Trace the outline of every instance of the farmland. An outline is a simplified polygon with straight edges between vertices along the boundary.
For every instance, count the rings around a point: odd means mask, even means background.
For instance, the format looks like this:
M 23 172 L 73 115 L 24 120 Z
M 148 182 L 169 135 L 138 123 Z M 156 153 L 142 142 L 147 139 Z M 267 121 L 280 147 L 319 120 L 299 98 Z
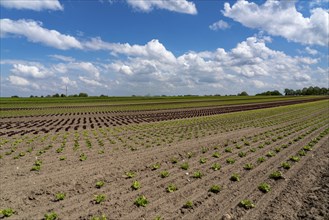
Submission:
M 0 118 L 0 160 L 1 182 L 0 207 L 3 217 L 12 211 L 11 219 L 39 219 L 56 216 L 61 219 L 103 219 L 143 219 L 275 219 L 308 218 L 313 215 L 324 219 L 329 217 L 327 182 L 323 182 L 328 175 L 329 135 L 329 103 L 327 97 L 212 97 L 107 98 L 51 98 L 1 99 Z

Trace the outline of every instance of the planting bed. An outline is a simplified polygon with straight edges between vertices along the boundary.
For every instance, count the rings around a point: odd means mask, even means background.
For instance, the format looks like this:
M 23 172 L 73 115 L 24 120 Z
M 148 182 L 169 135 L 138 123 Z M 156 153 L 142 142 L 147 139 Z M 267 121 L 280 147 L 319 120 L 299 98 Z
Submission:
M 258 109 L 275 107 L 308 102 L 324 99 L 325 98 L 314 98 L 312 99 L 303 99 L 284 101 L 275 101 L 267 103 L 262 103 L 216 107 L 185 109 L 178 109 L 151 111 L 125 111 L 115 112 L 111 111 L 93 112 L 81 112 L 53 114 L 11 117 L 2 117 L 0 124 L 0 136 L 13 136 L 18 134 L 23 135 L 31 133 L 34 134 L 53 132 L 91 129 L 105 127 L 117 126 L 147 122 L 153 122 L 170 120 L 197 117 L 243 111 Z M 8 111 L 18 110 L 21 108 L 12 108 L 5 110 Z M 79 107 L 78 110 L 85 107 Z M 57 107 L 49 107 L 53 109 Z M 90 108 L 86 106 L 85 108 Z
M 111 113 L 103 112 L 84 114 L 79 112 L 55 116 L 14 117 L 2 119 L 0 127 L 0 171 L 2 175 L 0 193 L 0 210 L 13 210 L 13 215 L 7 219 L 41 219 L 52 213 L 60 219 L 91 219 L 104 216 L 109 219 L 298 219 L 315 217 L 319 219 L 329 219 L 328 182 L 323 180 L 328 179 L 329 153 L 329 100 L 316 101 L 298 104 L 286 102 L 205 108 Z M 273 174 L 276 170 L 280 175 L 275 180 Z M 260 184 L 267 187 L 259 189 Z

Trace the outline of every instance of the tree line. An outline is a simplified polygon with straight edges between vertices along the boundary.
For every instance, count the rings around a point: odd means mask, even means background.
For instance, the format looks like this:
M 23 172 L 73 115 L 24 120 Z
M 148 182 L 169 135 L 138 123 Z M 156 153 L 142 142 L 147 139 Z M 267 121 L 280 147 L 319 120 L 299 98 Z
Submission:
M 305 87 L 302 89 L 292 90 L 294 89 L 285 89 L 284 92 L 286 96 L 292 96 L 309 95 L 329 95 L 329 89 L 324 87 L 321 88 L 316 86 L 317 87 L 313 87 L 311 86 L 307 88 Z

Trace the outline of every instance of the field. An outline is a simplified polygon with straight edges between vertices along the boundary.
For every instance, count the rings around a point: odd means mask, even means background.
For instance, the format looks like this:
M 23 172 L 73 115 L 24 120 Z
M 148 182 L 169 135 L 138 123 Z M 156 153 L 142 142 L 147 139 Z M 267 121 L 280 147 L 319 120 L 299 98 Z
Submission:
M 329 169 L 329 97 L 193 97 L 169 97 L 147 98 L 136 97 L 108 98 L 37 98 L 1 99 L 0 118 L 0 171 L 1 175 L 0 200 L 0 218 L 19 219 L 64 219 L 178 219 L 329 219 L 329 187 L 328 183 Z

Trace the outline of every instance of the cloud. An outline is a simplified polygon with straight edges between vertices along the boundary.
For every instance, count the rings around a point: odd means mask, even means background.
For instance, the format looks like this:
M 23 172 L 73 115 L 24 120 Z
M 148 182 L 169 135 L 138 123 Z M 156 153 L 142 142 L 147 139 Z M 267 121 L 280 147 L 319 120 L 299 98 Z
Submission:
M 254 36 L 246 39 L 230 50 L 226 51 L 222 48 L 212 51 L 192 52 L 194 51 L 187 52 L 175 58 L 175 61 L 160 62 L 154 57 L 150 56 L 146 57 L 142 55 L 130 58 L 126 60 L 119 60 L 107 65 L 105 65 L 109 72 L 118 73 L 118 79 L 121 85 L 126 85 L 125 88 L 138 87 L 141 89 L 156 87 L 158 92 L 163 91 L 176 91 L 180 88 L 190 89 L 193 91 L 199 88 L 215 89 L 220 88 L 224 91 L 231 93 L 233 88 L 240 88 L 245 87 L 244 90 L 257 89 L 280 89 L 285 84 L 296 81 L 305 83 L 313 81 L 310 75 L 312 72 L 310 65 L 316 64 L 319 60 L 306 57 L 293 57 L 288 55 L 283 52 L 270 49 L 266 44 L 272 40 L 267 36 Z M 129 74 L 125 73 L 122 69 L 129 70 Z
M 77 82 L 74 80 L 72 80 L 68 77 L 60 77 L 60 79 L 65 86 L 69 86 L 67 85 L 77 88 Z
M 210 29 L 215 31 L 220 30 L 224 30 L 229 28 L 230 27 L 228 23 L 222 20 L 220 20 L 216 22 L 209 26 Z
M 231 6 L 228 2 L 224 4 L 224 9 L 222 12 L 224 16 L 231 18 L 247 27 L 262 30 L 274 36 L 282 36 L 288 40 L 304 44 L 315 45 L 328 46 L 329 42 L 329 14 L 327 10 L 320 8 L 315 8 L 310 11 L 310 17 L 305 17 L 299 12 L 297 10 L 295 6 L 295 1 L 288 1 L 268 0 L 262 5 L 258 5 L 255 3 L 244 0 L 240 0 Z
M 95 86 L 104 86 L 104 85 L 97 81 L 92 79 L 88 79 L 85 77 L 79 76 L 79 79 L 83 82 L 88 85 Z
M 61 10 L 65 9 L 63 7 L 58 0 L 2 0 L 1 2 L 0 0 L 0 5 L 6 8 L 23 10 L 24 9 L 39 11 L 46 10 Z
M 13 75 L 12 75 L 8 77 L 9 82 L 14 85 L 21 86 L 29 86 L 30 84 L 30 82 L 26 79 L 25 78 Z
M 44 78 L 51 74 L 50 72 L 45 72 L 47 71 L 42 70 L 42 66 L 41 68 L 37 66 L 26 65 L 22 64 L 14 64 L 13 67 L 13 69 L 11 69 L 11 72 L 17 75 L 21 75 L 26 77 L 37 78 Z
M 321 61 L 311 56 L 292 56 L 280 51 L 270 49 L 271 37 L 260 35 L 255 35 L 244 40 L 229 50 L 221 48 L 211 51 L 189 51 L 176 56 L 158 40 L 152 40 L 143 45 L 113 44 L 98 40 L 97 50 L 105 49 L 119 54 L 110 59 L 93 62 L 83 61 L 74 59 L 70 62 L 62 61 L 60 56 L 57 64 L 54 60 L 47 64 L 7 60 L 2 61 L 2 65 L 10 65 L 17 71 L 10 71 L 11 79 L 14 83 L 10 83 L 11 90 L 26 88 L 34 88 L 27 82 L 32 82 L 42 90 L 37 90 L 43 95 L 51 93 L 65 93 L 65 86 L 69 86 L 69 94 L 78 93 L 84 91 L 94 95 L 104 94 L 123 95 L 168 94 L 166 95 L 189 94 L 236 94 L 244 90 L 251 94 L 274 89 L 281 91 L 285 88 L 298 88 L 311 85 L 326 86 L 328 82 L 326 70 L 315 65 Z M 51 73 L 47 78 L 36 78 L 41 73 Z M 29 81 L 29 77 L 34 79 Z
M 309 47 L 306 47 L 305 50 L 308 54 L 315 55 L 319 54 L 318 53 L 318 51 Z
M 84 43 L 84 45 L 86 49 L 97 50 L 110 50 L 113 55 L 120 54 L 128 56 L 135 56 L 133 57 L 139 56 L 152 58 L 156 58 L 165 62 L 175 62 L 175 57 L 172 52 L 168 51 L 164 46 L 163 44 L 159 42 L 160 41 L 156 39 L 150 40 L 147 44 L 143 45 L 131 45 L 127 43 L 123 44 L 117 43 L 111 43 L 105 42 L 100 38 L 92 38 L 91 40 Z
M 134 8 L 141 11 L 148 12 L 149 12 L 155 9 L 163 9 L 175 12 L 182 13 L 190 14 L 194 15 L 197 14 L 197 10 L 195 4 L 186 0 L 137 0 L 139 1 L 133 0 L 127 0 L 127 3 L 133 7 Z
M 308 2 L 310 7 L 311 7 L 311 8 L 320 6 L 324 5 L 328 5 L 329 1 L 329 0 L 312 0 Z
M 75 61 L 75 59 L 71 57 L 67 56 L 59 55 L 54 54 L 56 55 L 50 55 L 48 56 L 58 60 L 66 62 L 71 62 Z
M 0 37 L 8 37 L 11 35 L 15 35 L 22 36 L 26 37 L 29 41 L 36 43 L 41 43 L 58 49 L 65 50 L 73 48 L 82 49 L 82 46 L 78 40 L 71 36 L 62 34 L 55 30 L 50 30 L 42 27 L 42 23 L 31 20 L 26 20 L 24 19 L 15 21 L 10 19 L 1 19 L 0 22 L 1 30 Z

